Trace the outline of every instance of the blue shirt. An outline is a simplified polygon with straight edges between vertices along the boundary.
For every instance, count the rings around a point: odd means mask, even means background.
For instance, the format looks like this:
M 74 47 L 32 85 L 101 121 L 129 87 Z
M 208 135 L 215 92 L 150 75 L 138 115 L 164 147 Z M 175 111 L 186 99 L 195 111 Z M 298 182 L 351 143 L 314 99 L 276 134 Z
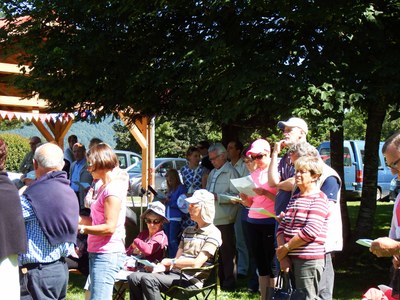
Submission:
M 285 154 L 279 163 L 278 167 L 278 171 L 280 175 L 280 181 L 283 181 L 294 176 L 295 172 L 295 169 L 293 164 L 290 159 L 290 156 L 287 154 Z M 276 195 L 275 200 L 275 211 L 278 216 L 282 211 L 285 212 L 290 199 L 292 194 L 292 191 L 287 191 L 281 190 L 279 189 Z
M 29 263 L 48 263 L 59 260 L 62 257 L 66 257 L 71 254 L 74 248 L 74 243 L 61 243 L 54 246 L 51 245 L 43 232 L 36 216 L 29 201 L 22 194 L 21 199 L 21 203 L 23 215 L 25 221 L 26 235 L 27 233 L 28 250 L 26 254 L 19 254 L 19 262 L 21 266 Z
M 74 182 L 80 182 L 80 173 L 82 169 L 82 168 L 86 166 L 86 159 L 82 159 L 82 160 L 76 162 L 72 171 L 72 174 L 70 175 L 71 187 L 75 192 L 79 192 L 79 185 L 76 183 Z
M 200 166 L 193 170 L 187 165 L 185 165 L 180 171 L 183 179 L 183 183 L 185 186 L 187 191 L 191 193 L 199 189 L 201 189 L 202 185 L 202 177 L 204 172 L 204 168 Z

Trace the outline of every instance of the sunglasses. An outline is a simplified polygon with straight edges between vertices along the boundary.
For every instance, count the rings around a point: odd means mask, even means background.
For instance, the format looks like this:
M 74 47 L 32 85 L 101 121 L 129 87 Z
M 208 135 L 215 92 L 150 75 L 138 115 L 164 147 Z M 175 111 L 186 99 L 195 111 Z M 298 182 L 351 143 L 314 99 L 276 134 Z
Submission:
M 160 224 L 161 222 L 161 220 L 159 219 L 152 219 L 154 220 L 146 218 L 145 217 L 144 222 L 147 224 Z
M 252 160 L 260 160 L 266 155 L 264 154 L 258 154 L 260 155 L 252 156 L 251 155 Z

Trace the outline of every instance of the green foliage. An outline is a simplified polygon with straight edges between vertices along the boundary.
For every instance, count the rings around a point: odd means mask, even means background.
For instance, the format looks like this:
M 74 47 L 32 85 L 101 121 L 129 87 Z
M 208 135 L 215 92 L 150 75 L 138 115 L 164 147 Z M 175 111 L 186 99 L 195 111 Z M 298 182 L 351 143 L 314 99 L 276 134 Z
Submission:
M 0 136 L 7 144 L 8 151 L 6 163 L 6 170 L 13 172 L 19 172 L 19 167 L 26 153 L 30 151 L 29 140 L 19 135 L 5 133 L 1 133 Z
M 221 141 L 221 136 L 216 127 L 210 122 L 203 122 L 200 120 L 190 117 L 179 120 L 172 120 L 169 118 L 160 116 L 156 118 L 155 123 L 156 128 L 155 133 L 155 151 L 156 157 L 184 157 L 189 146 L 196 145 L 200 140 Z M 140 153 L 141 153 L 141 149 L 126 127 L 121 124 L 114 124 L 113 128 L 115 132 L 116 147 L 117 149 L 134 151 Z
M 346 111 L 344 120 L 343 124 L 344 132 L 344 140 L 365 140 L 367 126 L 366 124 L 367 114 L 359 109 L 355 108 Z M 388 111 L 387 116 L 384 121 L 382 126 L 381 141 L 384 141 L 397 130 L 400 130 L 400 117 L 395 109 L 396 108 L 391 107 Z
M 0 123 L 0 131 L 15 129 L 15 128 L 19 128 L 23 127 L 23 122 L 22 122 L 18 120 L 10 120 L 12 121 L 6 120 L 2 120 Z
M 346 111 L 344 120 L 343 124 L 344 132 L 344 139 L 347 140 L 365 140 L 365 135 L 367 126 L 366 123 L 366 119 L 367 117 L 365 112 L 363 112 L 358 109 L 354 108 L 347 111 Z

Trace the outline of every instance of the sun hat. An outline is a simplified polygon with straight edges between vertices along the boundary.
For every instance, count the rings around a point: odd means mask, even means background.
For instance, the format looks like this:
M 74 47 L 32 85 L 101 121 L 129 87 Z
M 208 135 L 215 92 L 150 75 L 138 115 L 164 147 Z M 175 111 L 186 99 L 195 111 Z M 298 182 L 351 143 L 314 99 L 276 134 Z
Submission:
M 307 135 L 308 131 L 308 126 L 306 122 L 303 119 L 295 117 L 293 117 L 285 121 L 279 121 L 277 125 L 279 128 L 283 130 L 286 127 L 297 127 L 303 130 Z
M 258 154 L 266 152 L 270 152 L 271 150 L 270 144 L 266 140 L 262 139 L 258 139 L 252 143 L 250 149 L 246 152 L 246 156 L 250 156 L 252 154 Z
M 201 217 L 203 221 L 209 224 L 213 223 L 213 222 L 215 215 L 215 205 L 214 194 L 204 189 L 199 189 L 201 190 L 196 190 L 191 197 L 186 198 L 186 202 L 194 204 L 197 203 L 201 204 L 202 207 L 201 212 Z
M 150 203 L 149 202 L 147 209 L 142 213 L 141 218 L 144 219 L 147 214 L 151 212 L 152 212 L 162 217 L 163 217 L 166 222 L 170 222 L 169 221 L 165 216 L 165 206 L 159 201 L 154 201 Z

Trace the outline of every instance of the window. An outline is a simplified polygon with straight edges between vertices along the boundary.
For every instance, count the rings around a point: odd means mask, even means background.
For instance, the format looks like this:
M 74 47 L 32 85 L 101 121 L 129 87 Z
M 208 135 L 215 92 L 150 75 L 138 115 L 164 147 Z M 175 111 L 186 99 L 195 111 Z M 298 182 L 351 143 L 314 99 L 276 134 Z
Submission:
M 344 158 L 343 162 L 345 167 L 347 166 L 351 166 L 352 164 L 350 153 L 350 151 L 348 147 L 344 147 Z
M 119 160 L 119 164 L 120 168 L 124 169 L 127 168 L 127 160 L 125 155 L 123 154 L 117 154 L 118 160 Z
M 176 162 L 175 160 L 176 165 L 176 169 L 179 170 L 184 166 L 187 164 L 186 161 L 181 160 L 177 160 Z

